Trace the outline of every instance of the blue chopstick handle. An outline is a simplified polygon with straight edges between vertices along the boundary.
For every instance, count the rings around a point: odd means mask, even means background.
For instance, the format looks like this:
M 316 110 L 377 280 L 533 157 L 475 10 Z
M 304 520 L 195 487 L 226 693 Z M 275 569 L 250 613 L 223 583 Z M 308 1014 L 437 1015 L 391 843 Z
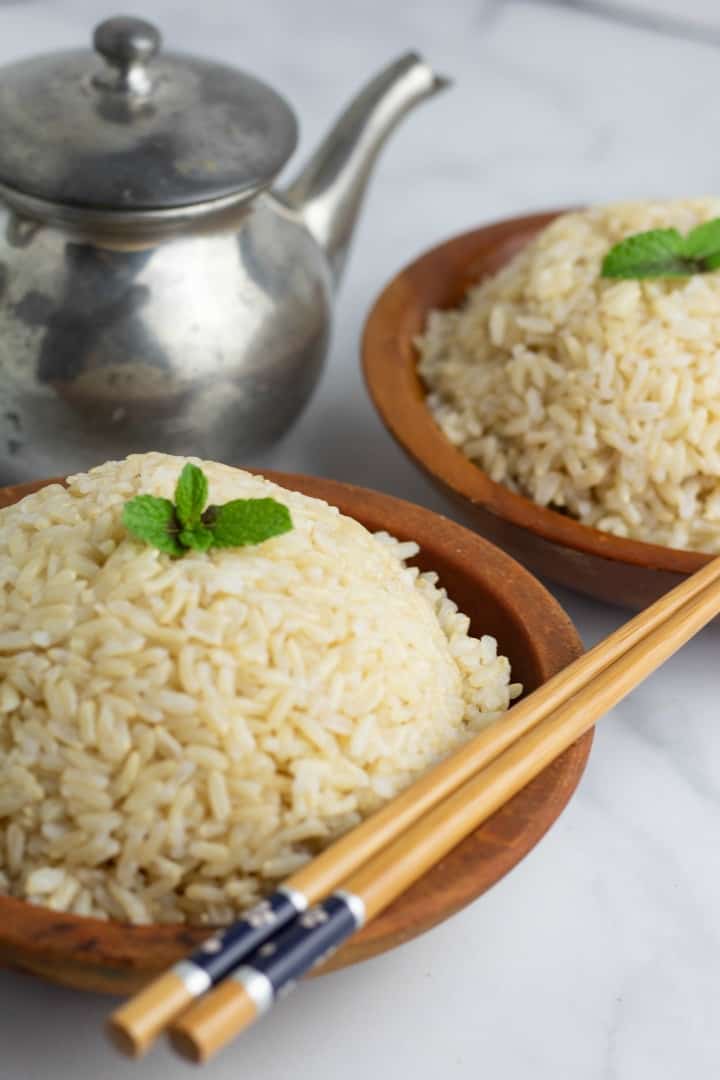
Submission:
M 191 956 L 177 964 L 173 970 L 183 979 L 193 996 L 197 996 L 213 986 L 235 968 L 250 954 L 307 908 L 307 901 L 302 894 L 294 890 L 281 888 L 246 912 L 240 920 L 207 940 Z
M 359 929 L 364 920 L 364 906 L 359 897 L 342 891 L 338 891 L 296 918 L 291 924 L 253 952 L 230 977 L 244 985 L 255 1001 L 259 1012 L 263 1012 L 277 997 L 289 992 L 303 975 L 326 960 L 342 943 Z

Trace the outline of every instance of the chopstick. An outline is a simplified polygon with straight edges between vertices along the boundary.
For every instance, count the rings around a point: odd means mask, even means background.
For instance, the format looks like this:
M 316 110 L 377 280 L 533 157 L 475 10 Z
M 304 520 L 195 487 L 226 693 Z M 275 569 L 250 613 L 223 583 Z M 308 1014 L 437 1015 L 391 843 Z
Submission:
M 113 1013 L 107 1025 L 108 1034 L 116 1047 L 129 1056 L 142 1057 L 165 1027 L 195 999 L 222 980 L 253 950 L 340 884 L 349 875 L 551 713 L 711 583 L 720 579 L 720 559 L 715 559 L 519 702 L 500 720 L 484 730 L 414 782 L 407 789 L 285 881 L 271 896 L 149 985 Z
M 297 979 L 317 965 L 366 922 L 378 914 L 448 852 L 518 792 L 636 686 L 720 612 L 720 581 L 713 581 L 604 670 L 463 785 L 342 882 L 342 887 L 277 934 L 202 1000 L 193 1005 L 171 1028 L 171 1042 L 181 1055 L 196 1063 L 206 1061 L 294 986 Z

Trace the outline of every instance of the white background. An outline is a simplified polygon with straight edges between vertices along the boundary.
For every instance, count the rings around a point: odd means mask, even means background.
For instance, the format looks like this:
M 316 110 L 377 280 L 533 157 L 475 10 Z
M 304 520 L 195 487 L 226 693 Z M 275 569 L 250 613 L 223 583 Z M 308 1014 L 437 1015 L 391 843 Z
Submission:
M 663 1080 L 716 1077 L 720 1063 L 720 855 L 720 733 L 717 729 L 719 628 L 706 631 L 602 723 L 579 794 L 549 835 L 521 865 L 471 908 L 412 944 L 362 966 L 310 984 L 204 1071 L 209 1080 L 349 1080 L 450 1077 L 507 1080 Z M 301 115 L 303 155 L 344 100 L 375 68 L 412 46 L 457 81 L 454 89 L 412 114 L 387 148 L 372 186 L 341 295 L 329 368 L 311 407 L 286 443 L 255 464 L 326 475 L 366 484 L 448 511 L 381 429 L 368 403 L 358 371 L 358 340 L 365 313 L 379 288 L 401 265 L 432 243 L 486 220 L 531 209 L 632 196 L 712 193 L 720 188 L 720 7 L 715 0 L 415 0 L 292 0 L 175 2 L 146 0 L 138 13 L 157 20 L 169 44 L 249 67 L 285 92 Z M 0 973 L 0 1077 L 4 1080 L 155 1080 L 190 1074 L 163 1049 L 138 1066 L 116 1059 L 103 1042 L 100 1025 L 112 1002 L 56 988 L 15 974 Z M 0 2 L 0 61 L 83 42 L 110 7 L 90 0 L 6 2 Z M 626 616 L 618 610 L 558 592 L 588 644 L 610 631 Z

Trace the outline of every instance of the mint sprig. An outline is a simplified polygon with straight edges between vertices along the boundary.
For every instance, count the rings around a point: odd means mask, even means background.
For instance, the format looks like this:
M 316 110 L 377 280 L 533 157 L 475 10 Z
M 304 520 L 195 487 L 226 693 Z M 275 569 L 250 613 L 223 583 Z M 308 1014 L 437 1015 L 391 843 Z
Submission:
M 208 499 L 208 482 L 203 470 L 188 462 L 182 471 L 175 489 L 175 501 L 148 495 L 139 495 L 128 501 L 123 508 L 122 520 L 125 527 L 133 536 L 175 557 L 182 557 L 188 550 L 207 551 L 214 547 L 223 548 L 254 545 L 291 530 L 293 526 L 288 507 L 271 498 L 234 500 L 222 505 L 205 507 Z
M 720 217 L 694 228 L 684 237 L 674 228 L 652 230 L 630 236 L 614 246 L 606 255 L 602 265 L 601 276 L 608 278 L 631 279 L 642 279 L 666 277 L 685 277 L 700 273 L 710 273 L 720 268 Z

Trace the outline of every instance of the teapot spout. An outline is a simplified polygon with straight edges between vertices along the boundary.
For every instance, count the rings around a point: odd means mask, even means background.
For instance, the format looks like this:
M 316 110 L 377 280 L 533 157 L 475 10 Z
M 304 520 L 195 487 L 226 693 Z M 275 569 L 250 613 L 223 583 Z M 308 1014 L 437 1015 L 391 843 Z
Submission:
M 379 151 L 399 120 L 416 104 L 448 85 L 450 81 L 435 74 L 429 65 L 416 53 L 407 53 L 380 72 L 349 105 L 299 174 L 280 196 L 283 201 L 301 214 L 308 228 L 325 252 L 336 280 L 341 276 L 367 183 Z

